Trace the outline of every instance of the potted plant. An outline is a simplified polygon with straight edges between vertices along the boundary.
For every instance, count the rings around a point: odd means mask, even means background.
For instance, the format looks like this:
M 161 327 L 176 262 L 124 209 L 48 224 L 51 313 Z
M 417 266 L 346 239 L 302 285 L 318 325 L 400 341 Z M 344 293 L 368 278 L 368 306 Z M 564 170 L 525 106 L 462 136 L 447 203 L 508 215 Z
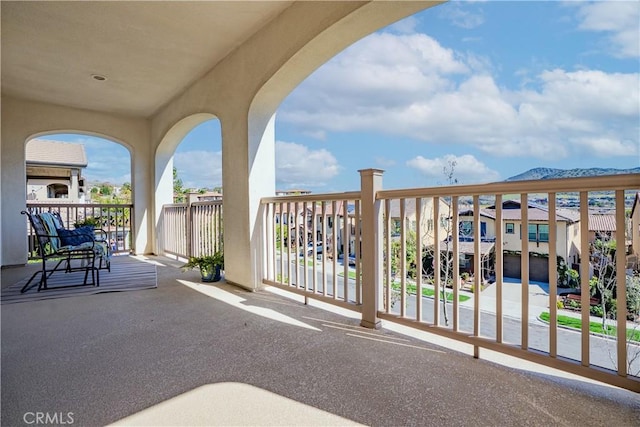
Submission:
M 82 220 L 78 220 L 74 223 L 74 227 L 77 229 L 84 226 L 90 226 L 94 228 L 96 228 L 100 226 L 100 222 L 99 218 L 91 217 L 86 217 L 86 218 Z
M 218 251 L 211 255 L 207 255 L 195 257 L 190 257 L 187 263 L 182 266 L 183 271 L 199 268 L 201 275 L 201 280 L 204 282 L 218 282 L 221 278 L 221 271 L 224 267 L 224 256 L 222 251 Z

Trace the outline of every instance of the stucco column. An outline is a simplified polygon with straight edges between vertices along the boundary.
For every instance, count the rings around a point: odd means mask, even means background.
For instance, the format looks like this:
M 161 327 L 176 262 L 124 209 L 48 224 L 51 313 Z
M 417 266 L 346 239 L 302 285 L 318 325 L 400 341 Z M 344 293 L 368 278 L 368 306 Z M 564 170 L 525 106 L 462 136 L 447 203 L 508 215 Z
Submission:
M 263 258 L 262 241 L 262 226 L 260 201 L 262 197 L 275 195 L 275 115 L 261 115 L 254 111 L 252 114 L 235 114 L 231 117 L 223 117 L 221 121 L 222 126 L 223 194 L 225 271 L 225 280 L 252 291 L 261 287 Z
M 68 196 L 70 202 L 77 202 L 79 197 L 78 171 L 76 170 L 71 170 L 70 184 L 70 188 Z
M 380 279 L 383 277 L 381 257 L 382 253 L 382 234 L 381 204 L 375 200 L 377 191 L 382 190 L 382 170 L 374 169 L 359 170 L 361 177 L 361 200 L 362 206 L 361 210 L 362 234 L 361 241 L 362 247 L 361 251 L 362 263 L 362 315 L 361 326 L 378 329 L 382 326 L 377 314 L 380 306 L 382 288 Z

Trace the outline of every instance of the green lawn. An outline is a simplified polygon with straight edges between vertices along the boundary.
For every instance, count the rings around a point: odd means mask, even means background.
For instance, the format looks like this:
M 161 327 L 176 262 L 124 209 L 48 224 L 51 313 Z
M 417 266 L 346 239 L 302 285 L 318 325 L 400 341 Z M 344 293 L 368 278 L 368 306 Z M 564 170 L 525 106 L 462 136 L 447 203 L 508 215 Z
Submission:
M 434 297 L 435 291 L 431 288 L 426 288 L 422 287 L 422 295 L 426 297 Z M 407 292 L 411 294 L 415 294 L 417 289 L 416 285 L 407 282 L 406 287 Z M 461 294 L 458 295 L 458 301 L 463 302 L 469 300 L 470 298 L 469 296 Z M 446 298 L 449 302 L 453 301 L 453 292 L 446 292 Z M 395 290 L 400 290 L 401 288 L 400 283 L 394 282 L 391 287 Z
M 355 280 L 356 276 L 356 273 L 352 271 L 348 271 L 349 279 Z M 342 271 L 338 273 L 338 276 L 344 276 L 344 274 Z
M 312 257 L 310 260 L 308 257 L 307 262 L 307 266 L 311 266 L 311 267 L 315 265 L 315 262 Z M 301 265 L 305 264 L 304 263 L 304 259 L 302 258 L 300 258 L 299 263 Z
M 576 329 L 581 329 L 581 319 L 573 317 L 561 315 L 557 315 L 557 319 L 558 325 L 559 325 Z M 616 336 L 617 329 L 615 326 L 607 325 L 607 332 L 603 331 L 601 323 L 590 321 L 589 328 L 590 332 L 605 334 L 611 336 Z M 627 339 L 637 342 L 640 342 L 640 330 L 627 329 Z M 550 312 L 544 312 L 539 315 L 541 320 L 549 322 L 550 318 Z
M 435 293 L 434 289 L 422 287 L 422 295 L 426 297 L 433 297 Z M 407 292 L 411 294 L 415 294 L 417 289 L 416 285 L 411 283 L 407 283 L 406 288 Z M 458 299 L 461 303 L 470 299 L 468 295 L 458 294 Z M 394 282 L 391 287 L 398 292 L 401 288 L 401 284 L 399 282 Z M 447 295 L 447 301 L 453 301 L 453 293 L 449 292 Z M 349 278 L 355 280 L 355 272 L 349 270 Z M 343 271 L 337 274 L 340 276 L 344 276 Z

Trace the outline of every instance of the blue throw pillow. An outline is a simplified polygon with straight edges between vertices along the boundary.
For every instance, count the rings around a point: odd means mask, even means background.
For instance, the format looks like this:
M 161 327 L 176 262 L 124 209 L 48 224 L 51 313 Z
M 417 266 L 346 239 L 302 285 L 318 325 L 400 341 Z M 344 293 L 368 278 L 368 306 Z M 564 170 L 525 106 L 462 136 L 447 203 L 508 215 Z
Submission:
M 61 241 L 61 246 L 76 246 L 86 242 L 90 242 L 94 240 L 94 231 L 92 226 L 85 226 L 72 230 L 68 230 L 63 228 L 57 229 L 58 235 Z

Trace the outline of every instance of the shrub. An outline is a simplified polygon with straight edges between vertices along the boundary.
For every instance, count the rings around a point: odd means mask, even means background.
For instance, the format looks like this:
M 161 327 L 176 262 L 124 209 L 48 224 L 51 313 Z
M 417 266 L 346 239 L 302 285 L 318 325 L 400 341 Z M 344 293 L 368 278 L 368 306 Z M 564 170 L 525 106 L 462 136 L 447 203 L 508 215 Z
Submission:
M 79 228 L 85 226 L 97 227 L 100 226 L 100 220 L 99 218 L 91 217 L 87 217 L 83 220 L 79 220 L 74 223 L 74 228 L 78 229 Z
M 559 300 L 557 302 L 557 309 L 564 309 L 565 307 L 563 301 Z
M 603 311 L 601 306 L 591 306 L 590 309 L 590 314 L 594 316 L 601 317 L 603 317 Z

